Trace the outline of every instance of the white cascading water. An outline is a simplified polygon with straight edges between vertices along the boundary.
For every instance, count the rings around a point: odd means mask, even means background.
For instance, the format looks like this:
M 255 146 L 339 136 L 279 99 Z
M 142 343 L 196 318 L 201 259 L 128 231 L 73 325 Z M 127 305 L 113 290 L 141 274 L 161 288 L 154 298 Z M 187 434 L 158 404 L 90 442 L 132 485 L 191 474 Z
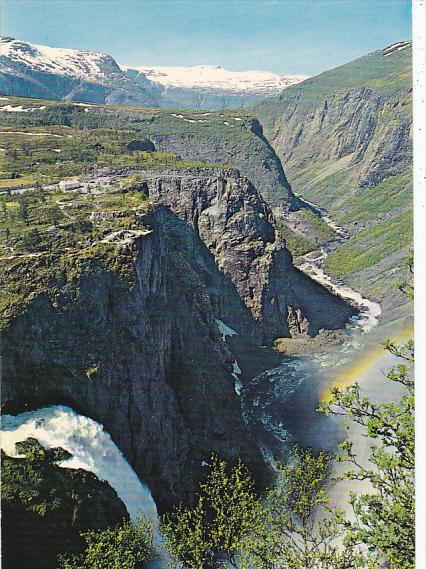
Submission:
M 322 264 L 329 253 L 323 248 L 319 256 L 317 252 L 309 253 L 304 256 L 304 262 L 297 267 L 314 280 L 330 289 L 334 293 L 338 295 L 345 300 L 352 302 L 360 308 L 360 314 L 355 318 L 353 323 L 364 333 L 368 332 L 377 325 L 381 310 L 380 305 L 364 297 L 358 292 L 345 285 L 340 284 L 332 280 L 323 270 Z
M 89 418 L 78 414 L 69 407 L 61 406 L 51 406 L 13 416 L 9 415 L 3 415 L 1 423 L 1 448 L 10 456 L 17 456 L 15 450 L 15 443 L 25 440 L 30 437 L 36 438 L 45 448 L 62 447 L 74 456 L 58 465 L 67 468 L 83 469 L 95 473 L 99 479 L 106 480 L 115 490 L 124 503 L 132 520 L 142 515 L 148 517 L 157 525 L 158 516 L 156 506 L 150 491 L 139 479 L 109 435 L 100 424 Z
M 323 267 L 324 262 L 329 253 L 326 247 L 322 247 L 320 252 L 314 251 L 302 256 L 303 262 L 297 267 L 311 278 L 329 289 L 334 293 L 346 300 L 356 305 L 360 308 L 360 314 L 352 320 L 350 327 L 357 329 L 363 334 L 368 332 L 377 325 L 381 314 L 381 308 L 379 304 L 364 297 L 358 292 L 343 284 L 333 281 L 331 277 L 324 272 Z M 338 241 L 343 243 L 350 238 L 349 233 L 329 216 L 326 210 L 307 200 L 296 194 L 299 199 L 313 209 L 321 218 L 335 233 Z

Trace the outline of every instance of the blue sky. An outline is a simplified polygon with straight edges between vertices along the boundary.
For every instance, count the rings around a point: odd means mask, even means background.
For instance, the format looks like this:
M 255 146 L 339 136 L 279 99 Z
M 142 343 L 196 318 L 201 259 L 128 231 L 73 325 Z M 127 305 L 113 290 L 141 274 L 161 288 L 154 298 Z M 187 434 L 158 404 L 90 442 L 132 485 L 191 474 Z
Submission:
M 120 63 L 134 65 L 194 65 L 205 64 L 220 65 L 231 70 L 262 69 L 283 73 L 312 75 L 397 41 L 411 38 L 411 0 L 406 0 L 0 0 L 1 33 L 32 42 L 59 47 L 68 47 L 107 52 Z

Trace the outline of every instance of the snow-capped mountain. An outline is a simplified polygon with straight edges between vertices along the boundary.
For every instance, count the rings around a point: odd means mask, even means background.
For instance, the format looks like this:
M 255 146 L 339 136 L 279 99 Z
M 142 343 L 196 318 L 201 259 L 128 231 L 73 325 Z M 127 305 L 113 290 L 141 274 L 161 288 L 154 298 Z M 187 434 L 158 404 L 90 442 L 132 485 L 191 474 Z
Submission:
M 13 38 L 0 37 L 0 54 L 3 64 L 3 58 L 7 58 L 11 63 L 23 65 L 29 67 L 34 71 L 74 77 L 92 81 L 105 81 L 111 73 L 122 74 L 121 69 L 112 57 L 102 53 L 61 48 L 53 48 L 47 46 L 27 43 Z
M 122 69 L 130 70 L 134 69 L 143 74 L 150 80 L 167 88 L 191 89 L 221 91 L 235 93 L 242 93 L 271 94 L 284 89 L 307 78 L 307 76 L 299 75 L 279 75 L 271 72 L 255 70 L 243 71 L 229 71 L 219 66 L 200 65 L 191 67 L 138 67 L 122 66 Z
M 239 108 L 275 94 L 307 77 L 278 75 L 267 71 L 256 71 L 232 72 L 216 66 L 174 67 L 120 67 L 110 55 L 95 52 L 36 45 L 13 38 L 0 36 L 0 95 L 19 96 L 106 104 L 213 110 Z
M 0 37 L 0 93 L 5 95 L 87 102 L 102 104 L 118 104 L 140 106 L 157 106 L 154 85 L 140 77 L 137 82 L 129 78 L 110 55 L 100 53 L 42 46 L 7 37 Z

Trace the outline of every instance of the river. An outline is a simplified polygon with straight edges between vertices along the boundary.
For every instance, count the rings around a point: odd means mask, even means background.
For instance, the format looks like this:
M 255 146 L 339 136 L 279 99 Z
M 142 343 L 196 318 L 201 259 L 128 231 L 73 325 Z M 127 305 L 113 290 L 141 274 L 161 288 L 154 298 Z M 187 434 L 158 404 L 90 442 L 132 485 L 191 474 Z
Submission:
M 379 344 L 390 336 L 397 341 L 408 338 L 411 332 L 403 321 L 392 325 L 392 329 L 379 323 L 381 309 L 379 305 L 341 283 L 334 282 L 323 270 L 323 264 L 331 246 L 325 246 L 318 251 L 306 254 L 298 268 L 337 294 L 358 306 L 360 313 L 347 325 L 349 339 L 330 353 L 318 354 L 307 357 L 284 357 L 280 366 L 256 377 L 242 390 L 241 398 L 244 414 L 261 447 L 265 459 L 272 463 L 278 460 L 285 460 L 293 442 L 316 449 L 335 450 L 344 435 L 341 423 L 334 418 L 317 413 L 318 402 L 328 394 L 331 385 L 346 385 L 352 381 L 359 381 L 367 394 L 379 400 L 397 398 L 397 391 L 384 390 L 382 370 L 389 368 L 396 362 Z M 103 427 L 91 419 L 79 415 L 69 408 L 61 406 L 52 406 L 16 416 L 4 415 L 2 421 L 1 445 L 8 454 L 15 455 L 15 442 L 34 436 L 47 448 L 59 446 L 70 452 L 74 457 L 60 464 L 61 467 L 80 468 L 92 471 L 100 478 L 108 481 L 124 502 L 133 520 L 141 513 L 153 518 L 157 516 L 155 503 L 148 488 L 139 479 Z M 335 230 L 337 243 L 348 238 L 346 231 L 335 223 L 324 210 L 316 208 L 326 223 Z M 357 450 L 364 460 L 368 459 L 368 450 L 360 432 L 352 431 Z M 341 486 L 334 493 L 335 502 L 342 503 L 348 494 L 349 488 Z M 227 336 L 236 333 L 218 320 L 224 342 Z M 235 361 L 233 374 L 238 381 L 239 366 Z
M 261 447 L 265 459 L 271 463 L 288 458 L 292 444 L 296 442 L 317 451 L 321 450 L 336 451 L 339 444 L 348 434 L 354 444 L 353 448 L 362 464 L 367 464 L 370 450 L 368 442 L 359 426 L 352 425 L 347 432 L 339 418 L 325 416 L 316 410 L 320 401 L 328 398 L 333 386 L 344 387 L 356 381 L 362 386 L 363 394 L 378 402 L 397 401 L 402 393 L 397 384 L 386 383 L 383 372 L 391 368 L 398 362 L 381 344 L 388 339 L 398 342 L 407 341 L 412 335 L 412 327 L 405 316 L 386 324 L 381 321 L 381 308 L 379 304 L 363 296 L 343 283 L 337 282 L 324 272 L 324 262 L 328 254 L 338 245 L 348 240 L 349 236 L 345 229 L 334 222 L 325 210 L 305 201 L 306 205 L 315 210 L 336 233 L 335 241 L 299 258 L 298 268 L 309 276 L 358 308 L 360 313 L 347 324 L 347 339 L 331 351 L 303 357 L 285 357 L 279 367 L 268 371 L 253 379 L 243 392 L 243 407 L 246 418 Z M 362 484 L 340 483 L 330 490 L 332 502 L 345 510 L 350 492 L 363 490 Z M 335 465 L 335 473 L 340 473 L 343 467 Z

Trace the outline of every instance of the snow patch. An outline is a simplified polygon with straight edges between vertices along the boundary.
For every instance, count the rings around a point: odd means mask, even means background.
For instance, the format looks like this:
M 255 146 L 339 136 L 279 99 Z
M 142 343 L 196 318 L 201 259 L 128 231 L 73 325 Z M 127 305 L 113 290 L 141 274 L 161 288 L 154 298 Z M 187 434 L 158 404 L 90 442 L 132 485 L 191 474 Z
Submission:
M 410 47 L 411 43 L 403 41 L 404 42 L 398 42 L 382 50 L 383 55 L 386 57 L 390 55 L 394 52 L 396 51 L 400 51 L 409 47 Z
M 30 136 L 49 136 L 53 137 L 62 138 L 64 136 L 51 133 L 44 132 L 40 132 L 34 133 L 35 132 L 15 131 L 0 131 L 0 134 L 16 134 Z M 68 139 L 69 138 L 73 137 L 70 135 L 68 135 Z
M 228 336 L 232 336 L 237 335 L 239 334 L 234 330 L 228 326 L 222 321 L 218 319 L 214 319 L 219 329 L 219 331 L 222 335 L 222 339 L 225 343 L 227 335 Z
M 38 110 L 42 110 L 46 108 L 46 106 L 34 107 L 24 107 L 21 105 L 15 106 L 9 105 L 5 105 L 1 107 L 0 106 L 0 111 L 5 112 L 26 112 L 24 113 L 34 112 Z
M 237 361 L 236 359 L 233 364 L 233 370 L 232 374 L 231 374 L 234 379 L 234 388 L 237 395 L 239 396 L 241 395 L 242 387 L 243 387 L 240 379 L 238 376 L 242 373 Z
M 135 70 L 141 72 L 150 80 L 167 88 L 181 88 L 220 91 L 239 93 L 264 93 L 280 91 L 309 77 L 302 75 L 279 75 L 271 72 L 258 70 L 238 71 L 229 71 L 219 66 L 203 65 L 188 67 L 181 66 L 169 67 L 136 66 L 121 65 L 122 70 Z
M 24 42 L 16 39 L 5 37 L 0 37 L 0 56 L 9 58 L 11 62 L 29 67 L 33 70 L 46 73 L 77 77 L 90 80 L 104 80 L 110 74 L 115 72 L 122 76 L 121 70 L 110 56 L 96 52 L 62 48 L 57 48 Z

